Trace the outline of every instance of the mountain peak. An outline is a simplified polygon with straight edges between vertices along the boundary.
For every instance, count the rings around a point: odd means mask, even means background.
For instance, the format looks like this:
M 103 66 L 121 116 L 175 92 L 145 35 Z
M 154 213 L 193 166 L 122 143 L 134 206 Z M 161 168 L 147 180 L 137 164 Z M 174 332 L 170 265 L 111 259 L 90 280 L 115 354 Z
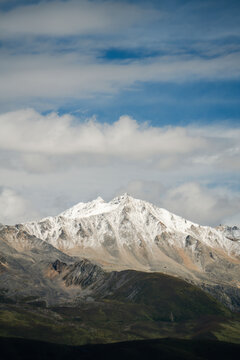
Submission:
M 102 205 L 103 204 L 105 204 L 105 201 L 100 197 L 96 198 L 96 199 L 86 203 L 82 202 L 80 202 L 68 209 L 61 213 L 60 216 L 74 218 L 76 218 L 87 212 L 96 208 Z
M 123 205 L 136 201 L 136 200 L 127 193 L 125 193 L 121 195 L 116 197 L 112 200 L 109 202 L 105 202 L 100 196 L 96 198 L 96 199 L 86 203 L 81 202 L 75 205 L 69 209 L 61 213 L 60 216 L 62 216 L 68 218 L 78 218 L 82 217 L 95 215 L 103 213 L 110 212 L 116 209 L 119 205 Z
M 127 193 L 123 193 L 123 194 L 118 196 L 112 199 L 110 203 L 115 204 L 127 203 L 126 202 L 137 200 L 131 196 Z
M 100 203 L 101 203 L 105 202 L 103 198 L 99 196 L 94 200 L 93 201 Z

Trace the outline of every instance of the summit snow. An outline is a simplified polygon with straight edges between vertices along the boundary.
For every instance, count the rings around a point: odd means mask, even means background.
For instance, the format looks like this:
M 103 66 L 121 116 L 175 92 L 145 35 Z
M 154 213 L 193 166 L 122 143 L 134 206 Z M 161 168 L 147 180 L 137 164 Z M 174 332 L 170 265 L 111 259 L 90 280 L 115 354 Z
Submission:
M 124 255 L 122 250 L 134 247 L 139 249 L 144 247 L 149 254 L 154 252 L 156 248 L 157 237 L 165 237 L 165 243 L 178 248 L 186 248 L 186 238 L 190 236 L 207 246 L 222 250 L 227 254 L 231 256 L 240 256 L 240 244 L 237 237 L 233 242 L 226 233 L 226 229 L 219 228 L 219 229 L 199 225 L 189 221 L 166 210 L 155 206 L 148 202 L 136 199 L 127 194 L 112 199 L 110 202 L 106 202 L 100 197 L 90 202 L 86 203 L 81 202 L 69 209 L 54 217 L 48 217 L 38 221 L 30 222 L 23 225 L 28 233 L 50 243 L 54 246 L 65 251 L 75 248 L 90 249 L 101 249 L 107 252 L 109 256 L 118 257 Z M 234 234 L 233 230 L 230 234 Z

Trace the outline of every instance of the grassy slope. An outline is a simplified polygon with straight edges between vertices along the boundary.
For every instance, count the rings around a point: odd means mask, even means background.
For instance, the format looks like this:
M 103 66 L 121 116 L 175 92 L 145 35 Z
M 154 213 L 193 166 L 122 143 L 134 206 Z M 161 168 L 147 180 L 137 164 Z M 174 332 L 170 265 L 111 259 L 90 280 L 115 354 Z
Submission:
M 166 275 L 154 273 L 142 273 L 131 271 L 127 277 L 128 281 L 106 298 L 95 302 L 82 303 L 75 307 L 61 307 L 49 309 L 24 305 L 2 304 L 0 308 L 0 336 L 11 337 L 20 337 L 30 339 L 41 340 L 72 345 L 80 345 L 88 343 L 103 343 L 130 340 L 168 337 L 179 338 L 204 338 L 224 340 L 235 342 L 240 342 L 240 325 L 239 316 L 233 314 L 209 295 L 197 288 L 179 279 Z
M 195 319 L 204 315 L 213 315 L 230 316 L 230 311 L 228 310 L 210 295 L 204 292 L 197 287 L 175 277 L 159 273 L 145 273 L 134 271 L 126 271 L 123 273 L 128 273 L 128 281 L 122 286 L 114 292 L 115 293 L 107 298 L 125 302 L 131 302 L 137 304 L 143 304 L 151 308 L 151 312 L 154 320 L 161 320 L 168 321 L 170 320 L 179 321 L 191 319 Z

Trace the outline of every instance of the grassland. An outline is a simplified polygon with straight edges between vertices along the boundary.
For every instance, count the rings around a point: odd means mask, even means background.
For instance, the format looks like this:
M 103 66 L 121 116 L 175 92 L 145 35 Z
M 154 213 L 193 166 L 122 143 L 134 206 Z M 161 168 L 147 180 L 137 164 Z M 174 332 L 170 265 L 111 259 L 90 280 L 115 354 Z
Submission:
M 103 298 L 99 298 L 94 301 L 81 301 L 75 306 L 68 304 L 56 307 L 44 307 L 44 303 L 38 302 L 33 306 L 31 300 L 31 306 L 25 299 L 19 303 L 12 304 L 1 302 L 0 307 L 0 337 L 15 337 L 69 345 L 77 345 L 118 342 L 158 338 L 203 339 L 212 339 L 236 343 L 240 343 L 240 316 L 231 312 L 212 297 L 196 287 L 179 279 L 160 274 L 152 274 L 132 272 L 127 283 Z

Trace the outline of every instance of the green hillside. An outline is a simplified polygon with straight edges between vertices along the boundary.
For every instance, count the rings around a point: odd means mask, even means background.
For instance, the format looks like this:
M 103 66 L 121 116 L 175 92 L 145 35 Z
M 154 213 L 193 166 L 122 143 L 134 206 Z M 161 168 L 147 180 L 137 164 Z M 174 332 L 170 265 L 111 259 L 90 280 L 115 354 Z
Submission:
M 105 343 L 132 340 L 137 340 L 169 337 L 187 339 L 200 338 L 226 340 L 232 342 L 240 342 L 240 326 L 239 315 L 232 313 L 208 294 L 194 286 L 174 277 L 157 273 L 145 273 L 134 271 L 125 271 L 114 274 L 100 294 L 98 289 L 96 299 L 91 298 L 86 301 L 80 301 L 74 306 L 67 304 L 62 306 L 47 308 L 39 301 L 35 306 L 27 304 L 27 300 L 14 304 L 0 303 L 0 337 L 16 337 L 46 341 L 71 345 L 81 345 L 91 343 Z

